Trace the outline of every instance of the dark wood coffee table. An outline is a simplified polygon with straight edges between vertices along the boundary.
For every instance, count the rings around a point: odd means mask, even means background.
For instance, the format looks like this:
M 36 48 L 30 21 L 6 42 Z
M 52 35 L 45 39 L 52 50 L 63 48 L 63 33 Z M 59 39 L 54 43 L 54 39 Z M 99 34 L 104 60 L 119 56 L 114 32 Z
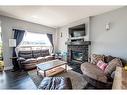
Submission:
M 67 63 L 58 59 L 54 60 L 41 63 L 36 65 L 37 67 L 37 74 L 39 74 L 39 72 L 43 72 L 43 76 L 46 77 L 47 76 L 51 76 L 55 75 L 59 73 L 67 70 Z M 64 68 L 60 66 L 62 66 L 63 64 Z M 64 67 L 64 65 L 65 65 L 65 66 Z

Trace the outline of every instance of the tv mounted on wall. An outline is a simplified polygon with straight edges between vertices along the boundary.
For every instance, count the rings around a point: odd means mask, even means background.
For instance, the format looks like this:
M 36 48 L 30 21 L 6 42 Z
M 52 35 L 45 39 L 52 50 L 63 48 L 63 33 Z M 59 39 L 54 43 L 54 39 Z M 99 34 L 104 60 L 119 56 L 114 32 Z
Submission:
M 85 24 L 80 24 L 82 25 L 79 25 L 69 28 L 69 35 L 72 37 L 78 37 L 85 36 L 86 35 L 85 30 Z

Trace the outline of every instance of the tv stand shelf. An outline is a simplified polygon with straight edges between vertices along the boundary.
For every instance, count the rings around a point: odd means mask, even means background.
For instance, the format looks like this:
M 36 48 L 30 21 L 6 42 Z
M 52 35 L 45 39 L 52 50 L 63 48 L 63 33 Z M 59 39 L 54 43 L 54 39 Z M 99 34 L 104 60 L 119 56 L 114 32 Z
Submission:
M 77 43 L 73 42 L 67 43 L 67 45 L 91 45 L 91 41 L 85 41 L 81 43 Z

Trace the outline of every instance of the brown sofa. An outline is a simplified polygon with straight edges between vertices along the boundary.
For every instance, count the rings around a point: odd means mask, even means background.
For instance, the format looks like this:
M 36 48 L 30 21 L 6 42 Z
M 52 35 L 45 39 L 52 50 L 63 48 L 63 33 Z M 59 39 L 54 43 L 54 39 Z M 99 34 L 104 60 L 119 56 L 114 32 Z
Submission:
M 18 56 L 18 62 L 20 65 L 20 69 L 27 70 L 31 69 L 36 68 L 36 64 L 44 62 L 49 60 L 53 60 L 54 58 L 54 57 L 52 54 L 51 56 L 48 49 L 45 50 L 39 50 L 25 51 L 19 51 Z
M 84 76 L 84 77 L 87 81 L 88 83 L 92 85 L 96 88 L 102 89 L 111 88 L 112 86 L 113 77 L 110 76 L 113 76 L 116 66 L 123 66 L 123 65 L 122 61 L 118 58 L 110 56 L 100 55 L 93 54 L 92 56 L 95 55 L 93 56 L 98 56 L 98 58 L 96 57 L 91 57 L 89 60 L 89 62 L 84 62 L 86 63 L 81 64 L 81 71 L 83 72 Z M 104 62 L 108 64 L 106 68 L 105 67 L 105 71 L 102 70 L 96 65 L 99 60 L 103 60 Z M 118 65 L 117 63 L 118 61 Z

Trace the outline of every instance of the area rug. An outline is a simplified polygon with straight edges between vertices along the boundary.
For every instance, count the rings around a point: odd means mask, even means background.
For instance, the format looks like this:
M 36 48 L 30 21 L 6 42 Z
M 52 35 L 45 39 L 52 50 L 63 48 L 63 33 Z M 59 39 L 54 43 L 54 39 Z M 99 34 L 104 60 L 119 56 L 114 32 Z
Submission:
M 71 80 L 72 84 L 72 88 L 75 89 L 82 89 L 86 86 L 87 82 L 88 81 L 84 80 L 83 75 L 72 70 L 67 70 L 69 71 L 65 72 L 55 75 L 55 76 L 59 77 L 57 76 L 62 77 L 69 77 Z M 43 78 L 41 75 L 37 75 L 37 71 L 35 70 L 31 70 L 33 71 L 28 71 L 28 73 L 31 78 L 37 87 L 38 87 L 41 82 Z

